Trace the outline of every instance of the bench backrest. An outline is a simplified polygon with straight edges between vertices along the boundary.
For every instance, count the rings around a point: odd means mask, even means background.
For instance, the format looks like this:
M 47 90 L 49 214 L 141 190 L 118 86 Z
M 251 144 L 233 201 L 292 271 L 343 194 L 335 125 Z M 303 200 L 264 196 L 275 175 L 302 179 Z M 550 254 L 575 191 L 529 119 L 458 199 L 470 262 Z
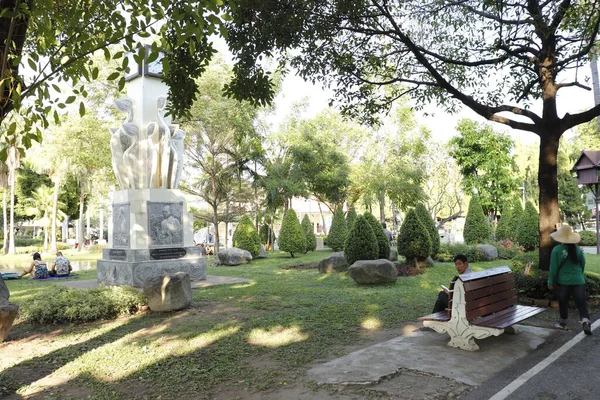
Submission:
M 462 280 L 465 293 L 465 305 L 466 317 L 468 321 L 500 311 L 517 304 L 517 293 L 513 274 L 511 272 L 510 268 L 504 266 L 462 275 L 456 278 Z

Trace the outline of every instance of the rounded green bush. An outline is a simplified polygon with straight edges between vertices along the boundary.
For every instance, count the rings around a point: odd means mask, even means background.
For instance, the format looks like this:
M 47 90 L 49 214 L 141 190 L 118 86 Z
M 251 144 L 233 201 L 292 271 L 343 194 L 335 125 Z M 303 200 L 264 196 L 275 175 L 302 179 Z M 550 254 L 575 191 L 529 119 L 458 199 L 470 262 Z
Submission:
M 237 226 L 232 237 L 232 243 L 234 247 L 249 251 L 253 257 L 258 256 L 260 252 L 261 240 L 250 217 L 246 215 L 244 215 Z
M 520 222 L 523 217 L 523 206 L 520 199 L 514 199 L 512 204 L 511 211 L 511 216 L 507 228 L 506 232 L 507 238 L 513 241 L 518 243 L 517 239 L 517 235 Z
M 348 232 L 346 224 L 346 220 L 343 212 L 342 207 L 338 207 L 334 213 L 331 227 L 328 233 L 327 241 L 327 245 L 335 251 L 339 251 L 343 249 L 348 235 Z
M 468 210 L 465 222 L 463 235 L 465 243 L 472 245 L 488 242 L 491 236 L 491 228 L 483 212 L 478 196 L 474 195 L 471 199 Z
M 305 233 L 300 223 L 294 210 L 289 208 L 284 215 L 278 241 L 280 250 L 290 253 L 291 257 L 294 257 L 294 253 L 304 253 L 306 246 L 306 238 Z
M 363 216 L 359 215 L 356 219 L 350 232 L 344 250 L 344 255 L 349 265 L 350 265 L 359 260 L 373 260 L 379 258 L 379 247 L 377 243 L 377 238 L 370 225 Z
M 312 224 L 309 219 L 307 214 L 305 214 L 302 220 L 301 225 L 305 233 L 307 246 L 306 247 L 305 252 L 312 251 L 316 249 L 317 244 L 316 237 L 314 233 Z
M 390 242 L 387 237 L 380 222 L 369 212 L 366 212 L 362 215 L 371 227 L 376 237 L 377 242 L 378 246 L 378 259 L 388 259 L 390 255 Z
M 346 224 L 348 232 L 350 232 L 355 221 L 358 215 L 354 209 L 352 208 L 347 212 L 346 219 Z
M 500 241 L 508 239 L 510 240 L 510 236 L 508 231 L 510 227 L 512 214 L 512 204 L 508 201 L 502 208 L 501 214 L 495 233 L 495 240 Z
M 427 258 L 431 253 L 431 240 L 428 232 L 418 217 L 415 210 L 411 209 L 408 213 L 400 229 L 397 240 L 397 247 L 398 253 L 404 256 L 408 261 L 418 258 Z
M 427 229 L 431 240 L 432 246 L 432 250 L 431 255 L 433 256 L 437 254 L 439 250 L 440 246 L 440 239 L 437 227 L 431 215 L 428 211 L 423 204 L 418 204 L 415 210 L 421 222 Z
M 596 246 L 597 244 L 596 233 L 591 231 L 584 230 L 579 232 L 581 239 L 580 245 L 585 246 Z
M 525 251 L 531 251 L 535 249 L 539 246 L 539 213 L 531 201 L 527 201 L 517 232 L 517 243 L 525 249 Z

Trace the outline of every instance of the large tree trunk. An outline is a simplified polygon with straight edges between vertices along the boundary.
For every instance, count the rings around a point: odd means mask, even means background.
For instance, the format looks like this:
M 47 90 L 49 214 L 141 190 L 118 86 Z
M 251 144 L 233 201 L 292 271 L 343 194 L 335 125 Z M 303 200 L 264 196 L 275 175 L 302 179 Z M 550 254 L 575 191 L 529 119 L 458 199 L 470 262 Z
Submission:
M 540 221 L 539 230 L 540 243 L 539 252 L 539 263 L 540 269 L 547 271 L 549 267 L 551 251 L 553 247 L 553 241 L 549 236 L 554 229 L 556 224 L 560 221 L 558 201 L 557 162 L 560 134 L 555 133 L 540 135 L 539 170 L 538 174 L 539 188 Z
M 8 250 L 8 220 L 7 205 L 8 187 L 5 187 L 3 191 L 3 230 L 4 234 L 3 247 L 3 254 L 7 254 Z
M 379 206 L 380 218 L 380 222 L 385 222 L 385 191 L 382 190 L 379 194 Z
M 54 184 L 53 197 L 52 213 L 51 220 L 51 243 L 50 247 L 52 253 L 56 253 L 57 249 L 57 244 L 56 240 L 57 232 L 57 222 L 58 200 L 58 193 L 60 184 L 60 180 L 58 177 L 53 179 Z
M 213 206 L 213 224 L 215 229 L 214 238 L 214 247 L 213 252 L 215 256 L 219 253 L 218 252 L 220 246 L 220 242 L 218 224 L 218 210 L 217 206 Z
M 597 55 L 592 51 L 592 58 L 590 64 L 592 75 L 592 83 L 594 99 L 594 104 L 596 105 L 600 104 L 600 78 L 598 74 Z M 600 129 L 600 116 L 596 117 L 598 130 Z
M 327 235 L 327 233 L 325 219 L 320 202 L 317 202 L 319 209 L 320 214 L 322 222 L 322 231 L 323 235 Z
M 83 238 L 83 233 L 84 211 L 84 199 L 85 195 L 84 182 L 84 178 L 79 178 L 81 179 L 80 184 L 80 192 L 79 217 L 77 223 L 77 227 L 76 234 L 77 238 L 76 240 L 78 244 L 78 251 L 81 252 L 84 245 Z

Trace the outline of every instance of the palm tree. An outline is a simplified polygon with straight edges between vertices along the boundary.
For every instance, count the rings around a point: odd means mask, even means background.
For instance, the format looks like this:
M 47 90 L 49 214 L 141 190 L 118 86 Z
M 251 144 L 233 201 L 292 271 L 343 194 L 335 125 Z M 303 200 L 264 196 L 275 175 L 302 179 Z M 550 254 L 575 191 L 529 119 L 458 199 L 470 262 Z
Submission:
M 31 195 L 33 196 L 26 199 L 26 203 L 25 212 L 37 219 L 44 229 L 44 243 L 43 247 L 46 251 L 48 248 L 48 231 L 51 226 L 56 226 L 55 221 L 52 221 L 54 214 L 54 205 L 55 198 L 54 193 L 54 189 L 47 186 L 41 186 Z M 62 206 L 59 202 L 58 207 Z M 64 216 L 65 213 L 59 212 Z

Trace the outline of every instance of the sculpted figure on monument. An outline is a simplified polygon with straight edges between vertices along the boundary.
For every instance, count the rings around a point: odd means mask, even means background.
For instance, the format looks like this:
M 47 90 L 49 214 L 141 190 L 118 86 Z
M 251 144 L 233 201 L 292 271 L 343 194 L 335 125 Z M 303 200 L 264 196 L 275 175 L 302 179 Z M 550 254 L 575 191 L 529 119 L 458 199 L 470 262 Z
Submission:
M 171 213 L 170 206 L 165 205 L 162 212 L 163 218 L 161 222 L 161 227 L 159 235 L 159 244 L 180 244 L 182 241 L 181 235 L 182 229 L 181 224 L 178 219 L 174 217 Z

